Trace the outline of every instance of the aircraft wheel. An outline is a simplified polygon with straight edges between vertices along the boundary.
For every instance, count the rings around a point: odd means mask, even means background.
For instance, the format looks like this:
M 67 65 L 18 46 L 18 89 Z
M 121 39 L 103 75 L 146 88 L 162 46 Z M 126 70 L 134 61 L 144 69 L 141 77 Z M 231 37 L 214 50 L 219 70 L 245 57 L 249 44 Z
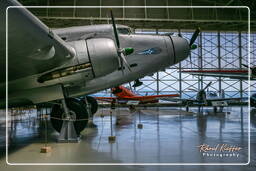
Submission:
M 77 135 L 79 135 L 82 130 L 86 127 L 88 120 L 88 115 L 87 111 L 84 107 L 84 106 L 85 105 L 78 100 L 73 98 L 69 98 L 65 100 L 70 113 L 71 119 L 75 120 L 74 125 Z M 61 107 L 62 106 L 57 104 L 53 106 L 51 113 L 51 122 L 54 129 L 60 133 L 63 121 L 64 120 L 60 120 L 65 118 L 65 116 L 64 109 Z
M 98 103 L 96 99 L 90 96 L 86 96 L 87 100 L 90 104 L 91 105 L 91 109 L 92 115 L 96 113 L 98 109 Z M 85 101 L 83 98 L 82 102 L 86 105 Z
M 251 96 L 250 101 L 251 108 L 252 107 L 256 107 L 256 102 Z
M 214 107 L 213 110 L 214 108 L 214 113 L 217 113 L 217 107 L 215 105 Z

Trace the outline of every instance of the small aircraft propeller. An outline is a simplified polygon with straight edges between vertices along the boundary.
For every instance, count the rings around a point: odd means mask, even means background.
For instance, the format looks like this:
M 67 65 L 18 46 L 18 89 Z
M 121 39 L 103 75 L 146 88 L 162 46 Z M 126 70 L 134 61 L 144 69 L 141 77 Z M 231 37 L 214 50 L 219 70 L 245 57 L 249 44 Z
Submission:
M 255 67 L 251 67 L 245 64 L 240 64 L 243 66 L 250 69 L 251 70 L 251 74 L 254 76 L 256 76 L 256 67 L 254 66 Z
M 135 83 L 131 86 L 135 88 L 136 87 L 138 87 L 142 85 L 144 83 L 142 82 L 138 79 L 137 79 L 133 82 Z
M 240 64 L 243 66 L 247 68 L 250 68 L 251 69 L 248 65 L 244 64 Z
M 212 83 L 212 81 L 208 83 L 203 89 L 205 91 Z
M 205 91 L 212 83 L 212 81 L 208 83 L 204 88 L 199 91 L 200 94 L 201 92 L 200 97 L 201 95 L 201 100 L 203 100 L 205 105 L 206 104 L 207 104 L 206 96 L 206 92 Z
M 196 97 L 198 101 L 203 101 L 205 105 L 206 104 L 207 104 L 206 94 L 205 90 L 213 83 L 211 82 L 209 82 L 205 87 L 199 90 L 192 88 L 188 88 L 188 90 L 191 90 L 197 92 L 197 93 Z
M 181 37 L 182 37 L 182 35 L 180 31 L 180 28 L 178 31 L 178 36 Z
M 122 92 L 122 88 L 121 90 L 119 86 L 117 86 L 111 89 L 112 94 L 122 93 L 120 92 Z
M 127 48 L 122 48 L 120 47 L 120 43 L 118 33 L 115 22 L 112 10 L 110 10 L 111 17 L 113 28 L 115 39 L 118 50 L 117 50 L 120 61 L 121 69 L 124 75 L 124 64 L 126 65 L 130 72 L 131 70 L 130 66 L 125 58 L 125 56 L 129 55 L 133 53 L 134 49 L 129 47 Z

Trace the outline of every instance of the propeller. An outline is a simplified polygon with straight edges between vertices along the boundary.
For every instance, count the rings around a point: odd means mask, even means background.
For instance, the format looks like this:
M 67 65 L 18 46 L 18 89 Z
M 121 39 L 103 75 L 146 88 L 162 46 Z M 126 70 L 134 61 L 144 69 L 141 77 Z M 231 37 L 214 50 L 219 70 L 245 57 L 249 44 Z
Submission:
M 203 89 L 205 91 L 212 83 L 212 81 L 208 83 Z
M 193 50 L 197 48 L 197 45 L 195 44 L 194 43 L 198 36 L 200 32 L 200 27 L 198 27 L 193 34 L 190 40 L 189 44 L 190 50 Z M 191 65 L 192 68 L 192 59 L 191 54 L 190 52 L 189 57 Z
M 198 36 L 200 32 L 200 27 L 198 27 L 193 34 L 190 40 L 190 41 L 189 45 L 191 50 L 198 48 L 197 47 L 194 43 Z
M 178 36 L 181 37 L 182 37 L 182 35 L 180 31 L 180 29 L 178 29 Z
M 135 83 L 131 86 L 135 88 L 136 87 L 138 87 L 142 85 L 144 83 L 142 82 L 138 79 L 137 79 L 133 82 Z
M 255 66 L 251 67 L 245 64 L 240 64 L 243 66 L 250 69 L 251 70 L 251 74 L 252 76 L 256 76 L 256 67 Z
M 129 47 L 127 48 L 122 48 L 120 47 L 120 43 L 118 33 L 116 26 L 115 21 L 112 10 L 110 10 L 111 17 L 112 23 L 115 39 L 116 44 L 118 49 L 117 50 L 120 62 L 120 66 L 123 74 L 124 74 L 124 64 L 126 65 L 130 72 L 131 70 L 130 66 L 125 58 L 125 56 L 129 55 L 133 53 L 134 49 Z
M 251 68 L 250 69 L 252 68 L 250 67 L 249 66 L 245 64 L 240 64 L 243 66 L 247 68 Z
M 119 86 L 118 86 L 116 87 L 115 87 L 111 89 L 113 95 L 114 94 L 121 93 L 122 92 L 122 88 L 121 90 Z
M 130 83 L 129 81 L 129 87 L 132 92 L 132 90 L 131 81 Z

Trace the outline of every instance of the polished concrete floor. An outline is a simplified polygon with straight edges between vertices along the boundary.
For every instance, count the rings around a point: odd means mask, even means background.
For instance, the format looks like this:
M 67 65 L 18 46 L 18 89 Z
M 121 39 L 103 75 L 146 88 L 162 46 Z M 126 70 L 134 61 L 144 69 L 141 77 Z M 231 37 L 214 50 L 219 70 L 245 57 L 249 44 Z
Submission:
M 15 116 L 9 117 L 8 129 L 9 131 L 9 145 L 8 162 L 12 164 L 21 164 L 30 163 L 34 164 L 43 163 L 55 163 L 94 164 L 100 163 L 109 164 L 130 164 L 134 163 L 139 164 L 145 163 L 148 164 L 164 164 L 164 166 L 101 166 L 7 166 L 5 159 L 5 124 L 4 111 L 1 111 L 0 124 L 0 148 L 1 152 L 0 159 L 0 170 L 20 170 L 22 167 L 25 170 L 33 169 L 42 170 L 54 170 L 58 169 L 65 170 L 78 170 L 82 169 L 99 170 L 176 170 L 256 170 L 255 142 L 256 122 L 255 114 L 251 116 L 251 163 L 246 166 L 166 166 L 166 164 L 185 163 L 187 164 L 192 163 L 204 164 L 211 163 L 248 163 L 248 109 L 245 107 L 229 107 L 221 113 L 213 113 L 212 108 L 206 109 L 200 114 L 197 113 L 197 108 L 192 108 L 190 112 L 186 112 L 177 108 L 150 108 L 138 110 L 132 113 L 126 109 L 116 109 L 113 113 L 113 123 L 111 125 L 110 118 L 108 109 L 100 109 L 93 119 L 98 128 L 87 128 L 83 131 L 80 143 L 61 144 L 56 142 L 58 134 L 52 129 L 51 125 L 47 121 L 47 130 L 45 127 L 45 121 L 38 118 L 35 110 L 28 112 L 15 114 Z M 207 144 L 213 147 L 217 145 L 225 144 L 229 146 L 241 147 L 242 149 L 231 152 L 215 150 L 204 153 L 200 151 L 198 145 Z M 40 148 L 46 143 L 52 147 L 52 152 L 46 154 L 40 153 Z M 113 127 L 112 135 L 116 136 L 116 143 L 109 143 L 108 138 L 111 134 L 111 126 Z M 143 124 L 143 128 L 138 130 L 137 123 Z M 214 153 L 216 156 L 209 156 Z M 253 109 L 251 113 L 256 113 Z M 118 125 L 114 125 L 117 121 Z

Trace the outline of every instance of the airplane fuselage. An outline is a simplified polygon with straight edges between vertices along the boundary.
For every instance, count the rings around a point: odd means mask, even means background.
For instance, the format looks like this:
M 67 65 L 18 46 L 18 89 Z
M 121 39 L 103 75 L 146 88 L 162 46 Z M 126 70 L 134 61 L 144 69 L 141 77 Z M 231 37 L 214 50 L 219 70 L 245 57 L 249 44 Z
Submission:
M 8 93 L 9 105 L 14 104 L 39 103 L 56 100 L 63 98 L 61 87 L 64 86 L 67 90 L 69 97 L 76 97 L 93 93 L 125 83 L 146 76 L 175 64 L 183 60 L 188 56 L 189 50 L 188 43 L 185 39 L 175 36 L 148 35 L 128 33 L 119 35 L 120 43 L 122 47 L 132 47 L 135 51 L 126 57 L 132 71 L 131 72 L 125 67 L 123 73 L 121 68 L 117 68 L 118 63 L 112 25 L 96 25 L 92 26 L 86 26 L 52 30 L 53 32 L 64 40 L 74 49 L 76 53 L 74 57 L 69 59 L 62 65 L 40 73 L 32 73 L 24 77 L 17 78 L 12 68 L 8 69 Z M 5 98 L 5 82 L 0 82 L 0 91 L 1 99 Z M 10 61 L 14 58 L 9 58 L 9 64 L 16 61 Z M 118 26 L 118 28 L 129 28 L 126 26 Z M 5 103 L 1 100 L 1 106 Z

